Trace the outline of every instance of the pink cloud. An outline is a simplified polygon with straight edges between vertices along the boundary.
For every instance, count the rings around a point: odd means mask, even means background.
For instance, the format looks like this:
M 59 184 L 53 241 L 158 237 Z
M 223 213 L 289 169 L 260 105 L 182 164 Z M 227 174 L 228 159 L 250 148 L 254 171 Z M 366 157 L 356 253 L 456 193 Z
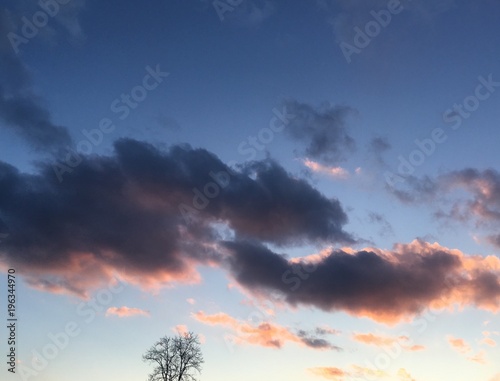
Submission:
M 344 379 L 347 375 L 347 373 L 341 369 L 336 367 L 317 367 L 313 368 L 308 369 L 312 374 L 331 380 L 339 381 L 344 380 Z
M 313 171 L 318 173 L 322 173 L 338 179 L 346 179 L 349 175 L 349 171 L 339 166 L 333 167 L 326 166 L 314 161 L 306 158 L 303 162 L 305 166 Z
M 421 345 L 411 345 L 406 344 L 410 339 L 406 336 L 389 336 L 370 333 L 356 333 L 352 335 L 353 340 L 364 344 L 371 345 L 379 347 L 388 347 L 396 345 L 407 351 L 419 351 L 425 349 L 425 347 Z
M 200 311 L 191 315 L 199 322 L 209 325 L 221 325 L 234 331 L 231 338 L 234 343 L 241 344 L 248 344 L 277 349 L 281 348 L 288 342 L 292 342 L 301 345 L 316 349 L 340 349 L 321 339 L 309 338 L 302 330 L 302 334 L 293 332 L 288 328 L 272 322 L 261 322 L 255 325 L 248 322 L 236 319 L 227 314 L 222 312 L 210 315 L 206 314 L 202 311 Z
M 125 306 L 121 306 L 123 307 L 109 307 L 106 312 L 106 316 L 117 316 L 120 318 L 130 317 L 135 316 L 145 316 L 149 317 L 150 315 L 149 311 L 142 310 L 138 308 L 133 308 Z
M 471 349 L 470 345 L 466 343 L 464 339 L 460 338 L 456 338 L 450 335 L 446 337 L 451 347 L 457 351 L 461 353 L 466 353 L 471 351 Z

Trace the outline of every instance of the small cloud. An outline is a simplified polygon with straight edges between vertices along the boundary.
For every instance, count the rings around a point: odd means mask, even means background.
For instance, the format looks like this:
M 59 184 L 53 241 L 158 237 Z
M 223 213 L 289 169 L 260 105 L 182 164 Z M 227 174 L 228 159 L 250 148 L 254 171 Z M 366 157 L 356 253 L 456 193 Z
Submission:
M 341 333 L 341 331 L 331 328 L 330 327 L 326 325 L 322 325 L 322 326 L 317 327 L 315 331 L 317 335 L 324 335 L 328 334 L 337 335 Z
M 469 360 L 483 365 L 487 363 L 486 358 L 486 352 L 483 350 L 481 350 L 481 351 L 474 355 L 475 356 L 468 357 Z
M 108 317 L 109 316 L 117 316 L 120 318 L 136 316 L 140 315 L 149 317 L 150 315 L 149 311 L 142 310 L 138 308 L 134 308 L 123 306 L 121 307 L 112 307 L 108 308 L 105 315 Z
M 304 165 L 310 169 L 314 172 L 319 173 L 323 173 L 335 178 L 340 179 L 345 179 L 349 177 L 349 171 L 339 166 L 329 166 L 323 165 L 319 163 L 309 159 L 303 160 Z
M 471 351 L 471 347 L 466 343 L 464 339 L 458 338 L 456 338 L 450 335 L 451 336 L 447 336 L 447 339 L 452 348 L 461 353 L 466 353 Z
M 493 335 L 499 335 L 499 332 L 497 332 L 484 331 L 482 332 L 483 336 L 483 339 L 479 342 L 482 344 L 487 345 L 491 347 L 496 347 L 497 345 L 496 341 L 492 338 L 490 337 Z
M 386 166 L 386 164 L 383 158 L 383 154 L 388 151 L 391 147 L 391 146 L 387 139 L 381 137 L 377 137 L 373 139 L 372 139 L 369 145 L 368 150 L 368 151 L 375 160 L 379 165 Z
M 168 130 L 180 130 L 181 128 L 179 124 L 176 119 L 161 114 L 155 118 L 155 122 L 161 127 Z
M 411 346 L 404 344 L 409 341 L 409 337 L 405 336 L 389 336 L 381 335 L 370 333 L 365 334 L 361 333 L 355 333 L 352 337 L 355 341 L 363 343 L 367 345 L 371 345 L 379 347 L 390 347 L 396 345 L 407 351 L 419 351 L 425 349 L 425 347 L 421 345 L 411 345 Z
M 182 325 L 182 324 L 180 325 L 176 325 L 173 330 L 177 333 L 183 336 L 187 334 L 189 331 L 186 325 Z
M 308 371 L 315 375 L 331 380 L 338 381 L 345 381 L 353 379 L 363 379 L 372 380 L 376 378 L 385 378 L 390 375 L 386 372 L 381 370 L 369 368 L 357 365 L 351 365 L 348 370 L 341 369 L 336 367 L 320 367 L 308 368 Z M 401 381 L 412 381 L 412 379 L 404 379 Z
M 352 365 L 353 371 L 351 374 L 354 378 L 363 378 L 372 380 L 374 378 L 383 378 L 389 376 L 387 375 L 389 374 L 382 370 L 377 369 L 373 369 L 356 365 Z
M 425 346 L 421 345 L 414 345 L 407 348 L 410 351 L 420 351 L 425 349 Z
M 394 236 L 394 231 L 392 226 L 383 215 L 375 212 L 370 212 L 368 216 L 368 222 L 372 224 L 376 224 L 375 223 L 380 225 L 379 235 L 383 237 L 392 236 Z
M 330 380 L 335 380 L 339 381 L 344 379 L 344 377 L 348 375 L 347 374 L 346 372 L 339 368 L 333 367 L 314 367 L 316 368 L 311 368 L 307 369 L 313 374 Z
M 187 300 L 186 298 L 187 303 L 191 304 L 189 305 L 194 305 L 196 302 L 196 300 L 192 298 L 188 298 Z
M 326 103 L 318 107 L 292 100 L 284 101 L 284 108 L 289 115 L 293 116 L 289 123 L 284 131 L 286 135 L 293 140 L 299 142 L 304 146 L 303 155 L 324 163 L 331 165 L 337 165 L 355 150 L 355 140 L 350 136 L 346 122 L 349 116 L 356 114 L 355 110 L 349 107 L 343 106 L 338 106 Z
M 496 347 L 497 345 L 496 341 L 489 337 L 486 337 L 481 340 L 481 344 L 484 344 L 492 347 Z

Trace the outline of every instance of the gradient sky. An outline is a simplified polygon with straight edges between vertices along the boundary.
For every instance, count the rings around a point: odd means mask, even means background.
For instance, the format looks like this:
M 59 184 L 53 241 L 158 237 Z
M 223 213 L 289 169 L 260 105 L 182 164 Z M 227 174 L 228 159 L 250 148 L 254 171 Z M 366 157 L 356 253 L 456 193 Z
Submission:
M 241 0 L 98 1 L 94 0 L 1 0 L 0 17 L 0 277 L 3 315 L 6 319 L 7 269 L 15 269 L 17 279 L 17 375 L 7 372 L 5 360 L 0 365 L 1 379 L 51 381 L 145 380 L 152 368 L 140 358 L 159 337 L 190 330 L 200 335 L 205 362 L 200 380 L 297 380 L 500 381 L 500 176 L 498 147 L 500 111 L 500 4 L 493 0 L 370 0 Z M 50 340 L 69 326 L 77 333 L 42 366 Z M 7 329 L 1 329 L 1 354 L 7 354 Z

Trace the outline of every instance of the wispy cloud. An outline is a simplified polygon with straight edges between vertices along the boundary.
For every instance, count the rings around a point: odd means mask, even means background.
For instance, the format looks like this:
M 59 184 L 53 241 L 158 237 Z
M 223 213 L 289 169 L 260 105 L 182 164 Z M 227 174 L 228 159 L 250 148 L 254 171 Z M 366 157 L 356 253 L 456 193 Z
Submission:
M 342 380 L 347 376 L 346 372 L 339 368 L 333 367 L 317 367 L 315 368 L 309 368 L 309 371 L 313 374 L 331 380 L 341 381 Z
M 421 345 L 408 345 L 409 340 L 409 336 L 401 336 L 395 337 L 384 335 L 369 333 L 354 333 L 352 336 L 353 340 L 364 344 L 371 345 L 379 347 L 388 347 L 392 346 L 397 345 L 405 350 L 410 351 L 419 351 L 425 349 L 425 347 Z
M 343 369 L 336 367 L 320 367 L 308 368 L 308 371 L 317 376 L 331 380 L 338 381 L 345 381 L 359 378 L 372 380 L 376 378 L 385 378 L 389 376 L 389 374 L 382 370 L 369 368 L 362 366 L 356 365 L 352 365 L 347 369 Z
M 301 330 L 295 333 L 290 329 L 272 322 L 262 322 L 256 325 L 251 324 L 250 322 L 238 320 L 225 313 L 219 313 L 208 315 L 201 311 L 191 315 L 198 321 L 209 325 L 220 325 L 230 329 L 233 333 L 232 338 L 235 343 L 240 344 L 249 344 L 278 349 L 281 348 L 288 342 L 299 344 L 310 348 L 323 350 L 330 349 L 338 350 L 341 349 L 321 338 L 316 337 L 311 333 Z
M 490 336 L 496 335 L 500 335 L 500 333 L 498 332 L 482 331 L 483 336 L 482 340 L 480 342 L 481 344 L 486 345 L 491 347 L 495 347 L 497 346 L 497 342 Z
M 469 360 L 477 363 L 483 365 L 487 364 L 486 356 L 486 352 L 483 350 L 482 350 L 470 357 L 468 357 Z
M 483 350 L 481 350 L 475 354 L 469 354 L 473 351 L 471 347 L 463 338 L 458 338 L 448 335 L 447 338 L 448 342 L 452 348 L 462 355 L 465 355 L 468 360 L 481 364 L 487 364 L 486 356 L 486 352 Z
M 145 316 L 149 317 L 150 315 L 149 311 L 142 310 L 142 309 L 124 306 L 120 307 L 109 307 L 106 311 L 106 316 L 116 316 L 120 318 L 123 318 L 137 316 Z

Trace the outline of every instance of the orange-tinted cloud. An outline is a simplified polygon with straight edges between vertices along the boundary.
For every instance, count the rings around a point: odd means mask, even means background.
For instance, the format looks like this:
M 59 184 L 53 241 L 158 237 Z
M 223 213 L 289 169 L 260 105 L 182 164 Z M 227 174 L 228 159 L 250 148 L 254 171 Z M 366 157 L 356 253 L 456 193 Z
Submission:
M 466 353 L 471 351 L 471 349 L 470 345 L 466 343 L 464 339 L 460 338 L 456 338 L 450 335 L 446 337 L 448 338 L 447 339 L 452 348 L 461 353 Z
M 483 331 L 482 333 L 483 335 L 483 339 L 479 342 L 482 344 L 487 345 L 491 347 L 495 347 L 497 346 L 497 342 L 490 336 L 495 335 L 500 335 L 500 333 L 498 332 Z
M 174 332 L 175 332 L 181 335 L 186 335 L 189 331 L 187 326 L 185 325 L 179 324 L 181 325 L 176 325 L 174 328 Z
M 409 347 L 408 346 L 407 350 L 412 351 L 420 351 L 425 349 L 425 346 L 421 345 L 413 345 Z
M 493 339 L 489 337 L 488 337 L 481 339 L 481 343 L 492 347 L 496 347 L 497 345 L 496 341 Z
M 405 336 L 401 336 L 395 337 L 389 336 L 370 333 L 354 333 L 352 336 L 353 340 L 364 344 L 371 345 L 379 347 L 388 347 L 396 345 L 400 346 L 403 349 L 409 351 L 419 351 L 425 349 L 425 347 L 421 345 L 408 345 L 409 337 Z
M 149 317 L 150 315 L 149 311 L 147 311 L 137 308 L 133 308 L 125 306 L 121 306 L 123 307 L 109 307 L 106 311 L 106 316 L 117 316 L 121 318 L 127 317 L 138 316 L 145 316 Z
M 365 334 L 360 333 L 356 333 L 352 336 L 354 340 L 365 344 L 378 346 L 380 347 L 385 346 L 389 346 L 395 343 L 400 342 L 408 341 L 408 337 L 403 336 L 395 337 L 384 336 L 371 333 Z
M 356 365 L 352 365 L 352 372 L 349 373 L 355 378 L 364 378 L 368 379 L 379 378 L 384 378 L 389 376 L 389 374 L 383 370 L 377 369 L 368 368 L 363 366 Z
M 336 381 L 348 381 L 356 379 L 363 379 L 367 380 L 380 379 L 386 379 L 391 375 L 384 370 L 370 368 L 363 366 L 352 364 L 347 369 L 343 369 L 336 367 L 320 367 L 308 368 L 308 371 L 317 376 Z M 401 378 L 409 374 L 404 369 L 400 369 L 397 375 L 401 381 L 416 381 L 410 378 Z
M 467 356 L 466 358 L 471 361 L 481 364 L 487 364 L 486 356 L 486 352 L 483 350 L 481 350 L 475 354 L 469 355 L 472 351 L 471 347 L 465 340 L 460 338 L 456 338 L 450 335 L 446 337 L 452 348 L 458 352 L 462 354 Z
M 468 357 L 469 360 L 477 363 L 483 365 L 487 363 L 486 356 L 486 352 L 483 350 L 479 351 L 479 352 L 472 356 Z
M 342 369 L 334 367 L 317 367 L 315 368 L 309 368 L 308 370 L 313 374 L 330 380 L 339 381 L 344 380 L 344 378 L 348 375 Z
M 333 349 L 338 350 L 339 348 L 331 344 L 326 340 L 317 337 L 304 331 L 293 332 L 288 328 L 275 323 L 267 322 L 262 322 L 254 325 L 249 322 L 238 320 L 225 313 L 219 313 L 208 315 L 201 311 L 191 315 L 197 320 L 202 323 L 210 325 L 220 325 L 230 329 L 233 331 L 232 341 L 239 344 L 249 344 L 278 349 L 283 347 L 288 342 L 292 342 L 301 345 L 316 349 Z
M 332 249 L 314 256 L 288 260 L 284 255 L 275 253 L 264 246 L 254 242 L 244 241 L 226 243 L 229 267 L 236 282 L 262 299 L 272 291 L 282 295 L 285 302 L 293 306 L 313 306 L 326 311 L 341 310 L 357 317 L 367 317 L 380 322 L 391 324 L 406 320 L 427 309 L 443 309 L 470 305 L 494 312 L 500 311 L 500 257 L 468 256 L 456 249 L 450 249 L 438 244 L 416 240 L 408 244 L 396 244 L 393 250 L 383 250 L 369 247 L 362 250 Z

